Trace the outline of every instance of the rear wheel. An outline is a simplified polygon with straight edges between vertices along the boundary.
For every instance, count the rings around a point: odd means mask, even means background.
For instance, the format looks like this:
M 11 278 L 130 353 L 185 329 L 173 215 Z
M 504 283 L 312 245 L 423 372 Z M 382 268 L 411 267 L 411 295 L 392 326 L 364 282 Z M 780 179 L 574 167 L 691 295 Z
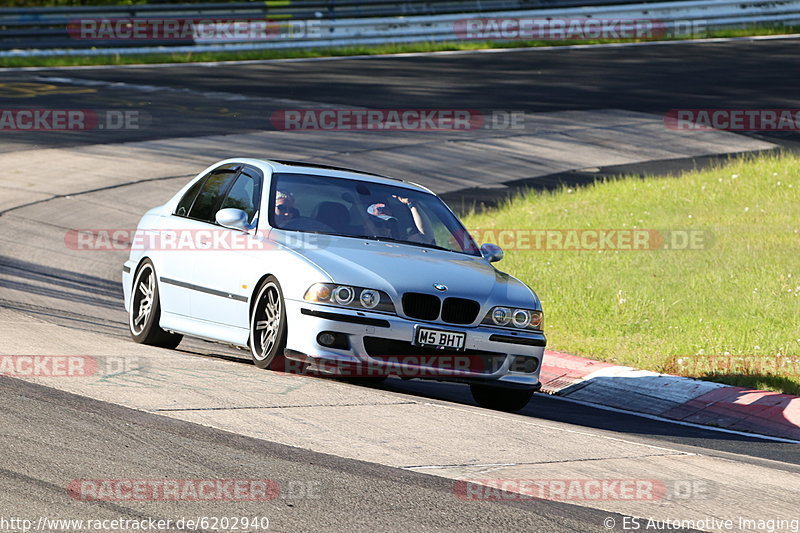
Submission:
M 257 292 L 251 317 L 250 338 L 251 355 L 254 363 L 258 368 L 283 371 L 285 366 L 285 359 L 284 354 L 286 343 L 287 327 L 284 301 L 280 285 L 274 276 L 268 276 Z
M 476 384 L 471 384 L 470 387 L 473 398 L 481 407 L 497 410 L 511 412 L 519 411 L 526 406 L 535 392 L 531 390 L 512 389 L 493 386 Z
M 156 274 L 152 262 L 148 259 L 141 264 L 136 273 L 132 287 L 129 317 L 129 330 L 134 341 L 138 343 L 173 349 L 182 341 L 182 335 L 171 333 L 164 330 L 159 326 L 160 318 L 160 301 Z

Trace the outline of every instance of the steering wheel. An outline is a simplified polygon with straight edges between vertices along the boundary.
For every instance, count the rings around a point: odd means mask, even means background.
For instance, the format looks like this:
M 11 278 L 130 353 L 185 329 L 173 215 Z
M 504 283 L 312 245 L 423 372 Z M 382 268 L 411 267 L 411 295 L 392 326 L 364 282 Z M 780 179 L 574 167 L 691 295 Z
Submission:
M 308 217 L 299 217 L 290 220 L 281 226 L 280 229 L 295 230 L 301 231 L 318 232 L 335 233 L 335 229 L 330 226 L 329 225 L 315 219 Z

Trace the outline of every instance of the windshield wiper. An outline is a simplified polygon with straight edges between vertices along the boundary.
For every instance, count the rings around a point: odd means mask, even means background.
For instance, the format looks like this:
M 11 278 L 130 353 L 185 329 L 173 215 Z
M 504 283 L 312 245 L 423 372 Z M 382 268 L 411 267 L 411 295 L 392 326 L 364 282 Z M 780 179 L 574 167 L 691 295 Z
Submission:
M 410 245 L 418 246 L 451 252 L 462 253 L 457 251 L 434 244 L 419 242 L 410 241 L 388 237 L 380 236 L 370 236 L 362 235 L 361 238 L 385 242 L 393 242 Z

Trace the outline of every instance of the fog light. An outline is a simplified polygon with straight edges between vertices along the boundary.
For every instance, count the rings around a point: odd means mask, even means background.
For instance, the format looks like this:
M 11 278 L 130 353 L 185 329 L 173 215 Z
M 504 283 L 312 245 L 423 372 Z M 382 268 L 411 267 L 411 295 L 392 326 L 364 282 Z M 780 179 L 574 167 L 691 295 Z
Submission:
M 515 357 L 510 369 L 510 370 L 514 372 L 527 373 L 531 374 L 535 372 L 539 365 L 539 360 L 534 357 L 528 357 L 518 356 Z
M 328 332 L 323 332 L 318 335 L 317 340 L 319 344 L 329 347 L 335 344 L 337 339 L 335 334 Z
M 349 340 L 347 335 L 341 333 L 328 331 L 324 331 L 318 334 L 317 339 L 318 344 L 330 348 L 349 350 Z

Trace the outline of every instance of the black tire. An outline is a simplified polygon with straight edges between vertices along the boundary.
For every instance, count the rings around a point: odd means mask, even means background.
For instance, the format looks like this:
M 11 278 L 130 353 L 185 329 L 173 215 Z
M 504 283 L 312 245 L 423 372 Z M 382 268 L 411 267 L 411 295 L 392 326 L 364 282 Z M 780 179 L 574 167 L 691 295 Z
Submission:
M 134 341 L 138 343 L 172 349 L 178 346 L 184 336 L 163 330 L 160 326 L 160 299 L 156 274 L 153 263 L 147 258 L 141 264 L 137 270 L 132 284 L 129 317 L 129 330 Z
M 471 384 L 470 387 L 472 395 L 475 401 L 482 407 L 495 410 L 510 412 L 515 412 L 524 408 L 532 398 L 534 390 L 502 388 L 503 387 L 475 384 Z
M 258 368 L 279 371 L 283 371 L 285 367 L 285 352 L 287 333 L 287 324 L 283 294 L 278 280 L 273 276 L 268 276 L 256 291 L 250 321 L 250 342 L 251 356 L 254 363 Z

